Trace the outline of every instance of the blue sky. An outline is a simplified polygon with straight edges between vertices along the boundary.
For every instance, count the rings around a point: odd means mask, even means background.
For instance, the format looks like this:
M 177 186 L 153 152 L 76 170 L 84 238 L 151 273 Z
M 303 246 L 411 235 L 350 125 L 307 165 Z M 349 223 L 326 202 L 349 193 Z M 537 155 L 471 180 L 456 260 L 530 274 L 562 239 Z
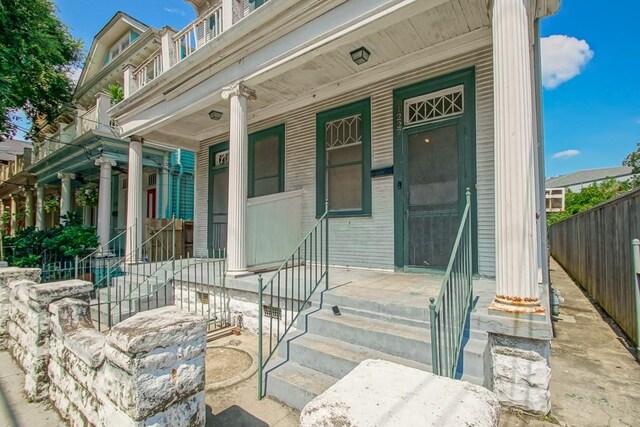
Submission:
M 560 13 L 544 20 L 542 26 L 542 37 L 556 36 L 545 41 L 544 50 L 545 81 L 549 87 L 544 90 L 544 110 L 547 177 L 582 169 L 620 165 L 625 155 L 634 150 L 640 135 L 640 67 L 638 19 L 640 15 L 640 0 L 620 0 L 609 6 L 600 0 L 564 0 Z M 126 12 L 147 24 L 159 28 L 165 25 L 182 28 L 194 18 L 193 8 L 182 0 L 106 0 L 98 1 L 76 0 L 57 0 L 60 16 L 75 36 L 84 40 L 86 50 L 90 46 L 92 38 L 119 9 Z

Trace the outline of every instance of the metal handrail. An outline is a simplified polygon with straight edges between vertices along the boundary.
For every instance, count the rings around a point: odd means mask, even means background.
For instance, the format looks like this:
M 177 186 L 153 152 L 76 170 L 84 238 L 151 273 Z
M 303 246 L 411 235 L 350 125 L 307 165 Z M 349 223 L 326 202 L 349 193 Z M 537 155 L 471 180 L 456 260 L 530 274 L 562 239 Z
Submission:
M 471 207 L 471 193 L 469 188 L 466 188 L 466 203 L 442 285 L 437 300 L 431 296 L 429 305 L 430 313 L 431 345 L 432 353 L 432 368 L 434 374 L 455 378 L 457 370 L 466 320 L 472 304 L 473 292 L 473 253 Z
M 640 239 L 633 239 L 632 243 L 633 255 L 634 278 L 633 282 L 634 290 L 635 306 L 636 328 L 636 353 L 635 351 L 636 360 L 640 361 Z
M 329 286 L 329 233 L 328 200 L 325 204 L 325 211 L 314 226 L 301 241 L 291 254 L 280 266 L 264 286 L 261 274 L 258 279 L 259 300 L 258 305 L 258 398 L 262 400 L 263 394 L 264 369 L 298 318 L 302 310 L 306 307 L 319 284 L 324 281 L 326 291 Z M 269 298 L 269 353 L 265 359 L 263 355 L 263 332 L 264 299 L 265 293 Z M 306 264 L 307 259 L 314 266 L 307 275 Z M 284 296 L 281 291 L 281 277 L 284 272 Z M 274 346 L 274 317 L 276 318 L 277 329 Z M 303 258 L 305 262 L 304 276 L 301 276 L 301 267 Z M 284 313 L 284 326 L 281 325 L 282 313 Z M 277 293 L 273 287 L 277 282 Z M 293 269 L 289 275 L 288 268 Z M 287 315 L 291 310 L 291 318 Z M 274 307 L 274 297 L 277 301 Z

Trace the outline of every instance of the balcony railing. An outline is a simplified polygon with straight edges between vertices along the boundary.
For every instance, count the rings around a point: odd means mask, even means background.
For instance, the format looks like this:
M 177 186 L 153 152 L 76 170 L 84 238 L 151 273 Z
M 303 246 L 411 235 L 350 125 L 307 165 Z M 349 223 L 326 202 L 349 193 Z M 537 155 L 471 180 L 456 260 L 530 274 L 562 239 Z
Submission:
M 126 93 L 131 94 L 139 90 L 157 77 L 185 59 L 219 36 L 236 22 L 255 9 L 257 5 L 262 5 L 270 0 L 256 1 L 248 8 L 234 8 L 233 13 L 224 14 L 225 7 L 234 7 L 233 2 L 222 2 L 198 16 L 195 20 L 173 36 L 169 35 L 168 43 L 163 42 L 163 47 L 171 51 L 165 56 L 161 49 L 155 52 L 130 75 L 125 74 Z M 233 23 L 223 22 L 223 16 L 232 17 Z M 163 56 L 170 59 L 168 64 L 164 64 L 162 60 Z
M 161 49 L 159 49 L 155 52 L 133 72 L 133 76 L 137 88 L 141 88 L 157 77 L 163 72 L 162 53 Z
M 188 26 L 179 32 L 174 37 L 174 43 L 176 58 L 176 62 L 180 62 L 187 57 L 200 48 L 205 44 L 222 33 L 223 29 L 222 13 L 224 8 L 220 5 L 211 9 L 200 16 Z
M 98 121 L 97 120 L 97 107 L 93 106 L 88 110 L 80 117 L 81 123 L 81 128 L 82 134 L 90 130 L 97 128 Z

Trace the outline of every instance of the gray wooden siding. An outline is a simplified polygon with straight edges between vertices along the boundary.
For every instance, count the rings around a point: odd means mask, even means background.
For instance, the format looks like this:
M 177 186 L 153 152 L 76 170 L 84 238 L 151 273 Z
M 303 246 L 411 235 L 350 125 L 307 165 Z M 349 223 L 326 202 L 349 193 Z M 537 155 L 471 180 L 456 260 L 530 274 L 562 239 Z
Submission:
M 315 149 L 315 116 L 317 112 L 371 96 L 372 114 L 372 169 L 393 165 L 393 132 L 392 101 L 393 89 L 448 73 L 463 68 L 476 66 L 477 104 L 477 170 L 479 269 L 480 275 L 495 276 L 493 114 L 492 66 L 491 47 L 479 51 L 418 70 L 402 73 L 398 76 L 384 79 L 378 83 L 289 114 L 258 123 L 252 123 L 249 128 L 251 132 L 282 123 L 286 125 L 285 148 L 285 190 L 304 189 L 302 233 L 306 233 L 315 223 Z M 331 220 L 331 264 L 390 269 L 394 268 L 393 177 L 384 177 L 372 179 L 372 216 L 368 218 L 343 218 Z M 197 156 L 196 201 L 196 250 L 206 251 L 208 147 L 229 138 L 225 135 L 201 143 Z

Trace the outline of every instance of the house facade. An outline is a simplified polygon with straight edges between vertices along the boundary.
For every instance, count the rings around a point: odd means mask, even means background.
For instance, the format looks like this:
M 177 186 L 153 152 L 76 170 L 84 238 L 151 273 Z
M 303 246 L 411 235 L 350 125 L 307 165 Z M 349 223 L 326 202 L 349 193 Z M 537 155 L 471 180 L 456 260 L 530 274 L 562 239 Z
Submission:
M 0 145 L 0 215 L 1 221 L 0 225 L 2 233 L 8 235 L 13 235 L 17 229 L 33 222 L 33 211 L 25 207 L 33 205 L 33 194 L 25 190 L 35 183 L 35 177 L 24 170 L 31 164 L 32 156 L 32 145 L 28 142 L 16 140 L 1 140 Z
M 321 2 L 287 0 L 264 2 L 235 0 L 191 1 L 198 16 L 185 30 L 163 32 L 152 79 L 139 81 L 130 67 L 123 71 L 125 99 L 110 110 L 124 138 L 129 138 L 129 195 L 142 195 L 139 150 L 153 142 L 195 151 L 195 250 L 213 257 L 222 248 L 227 255 L 227 278 L 241 278 L 284 260 L 327 211 L 328 262 L 330 266 L 442 276 L 449 265 L 464 220 L 470 224 L 470 275 L 488 280 L 492 287 L 488 310 L 509 319 L 499 333 L 531 338 L 537 329 L 517 321 L 534 316 L 549 317 L 545 305 L 548 268 L 545 235 L 545 204 L 541 104 L 539 20 L 557 11 L 560 1 L 493 0 L 332 0 Z M 548 345 L 550 327 L 541 326 L 543 341 Z
M 119 11 L 94 38 L 74 93 L 73 101 L 54 122 L 39 122 L 40 130 L 33 143 L 33 149 L 23 173 L 29 176 L 18 202 L 28 208 L 28 213 L 22 225 L 43 229 L 57 225 L 68 212 L 79 212 L 84 225 L 97 227 L 101 244 L 106 245 L 109 240 L 125 230 L 127 222 L 127 174 L 130 167 L 128 160 L 129 141 L 121 139 L 108 111 L 122 98 L 123 65 L 138 68 L 147 63 L 159 46 L 162 31 L 150 27 Z M 146 219 L 169 218 L 193 219 L 193 191 L 195 154 L 182 148 L 150 143 L 140 152 L 142 160 L 140 171 L 142 176 L 140 200 L 141 212 L 136 218 L 139 230 L 143 230 Z

